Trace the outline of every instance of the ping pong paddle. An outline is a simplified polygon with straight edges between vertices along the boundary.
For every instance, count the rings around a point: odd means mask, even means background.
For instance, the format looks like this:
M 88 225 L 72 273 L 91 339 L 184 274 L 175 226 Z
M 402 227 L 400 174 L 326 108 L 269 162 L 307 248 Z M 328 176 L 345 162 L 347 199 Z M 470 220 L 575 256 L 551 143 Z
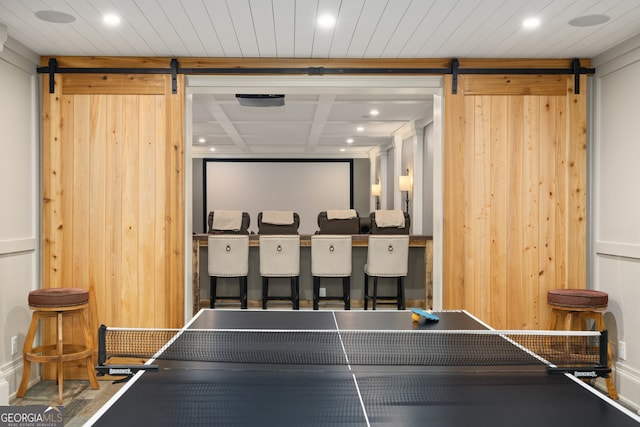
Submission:
M 430 312 L 417 308 L 412 308 L 412 320 L 418 322 L 423 323 L 427 321 L 432 322 L 439 322 L 439 317 Z

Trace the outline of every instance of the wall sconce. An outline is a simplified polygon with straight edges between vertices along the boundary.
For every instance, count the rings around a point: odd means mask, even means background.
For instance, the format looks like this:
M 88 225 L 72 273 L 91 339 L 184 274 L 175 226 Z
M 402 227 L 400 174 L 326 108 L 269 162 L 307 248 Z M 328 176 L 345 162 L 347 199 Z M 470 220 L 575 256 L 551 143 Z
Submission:
M 379 209 L 379 199 L 381 195 L 381 185 L 380 183 L 376 183 L 371 185 L 371 193 L 376 199 L 376 210 Z
M 405 200 L 406 204 L 406 213 L 410 212 L 409 211 L 409 193 L 411 190 L 411 178 L 409 174 L 409 170 L 407 170 L 407 175 L 403 175 L 399 177 L 399 189 L 400 191 L 404 191 L 406 192 L 406 196 Z

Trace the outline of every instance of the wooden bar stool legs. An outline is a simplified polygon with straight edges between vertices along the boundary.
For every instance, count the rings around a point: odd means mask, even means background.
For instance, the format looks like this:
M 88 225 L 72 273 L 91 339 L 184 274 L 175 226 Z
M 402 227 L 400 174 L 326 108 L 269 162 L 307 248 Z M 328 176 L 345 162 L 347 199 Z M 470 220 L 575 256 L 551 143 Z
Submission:
M 568 289 L 556 289 L 548 292 L 547 301 L 552 310 L 551 316 L 548 329 L 553 330 L 559 329 L 570 330 L 587 330 L 588 325 L 586 321 L 593 320 L 596 331 L 602 331 L 606 329 L 603 313 L 608 304 L 608 295 L 603 292 L 590 290 Z M 615 386 L 612 372 L 605 380 L 608 394 L 613 399 L 619 399 Z M 612 366 L 612 355 L 610 342 L 608 344 L 607 352 L 609 368 Z
M 55 363 L 58 389 L 58 401 L 61 405 L 63 401 L 63 362 L 78 360 L 84 360 L 90 384 L 93 389 L 98 389 L 99 385 L 97 381 L 93 361 L 92 339 L 89 328 L 85 320 L 85 312 L 88 308 L 88 291 L 72 288 L 51 288 L 31 292 L 29 296 L 29 305 L 34 310 L 30 326 L 26 336 L 23 351 L 23 376 L 15 397 L 23 397 L 27 391 L 31 370 L 31 363 Z M 53 319 L 56 324 L 56 344 L 34 346 L 34 342 L 40 323 L 47 319 Z M 78 319 L 84 342 L 80 344 L 65 343 L 65 338 L 63 334 L 63 317 Z

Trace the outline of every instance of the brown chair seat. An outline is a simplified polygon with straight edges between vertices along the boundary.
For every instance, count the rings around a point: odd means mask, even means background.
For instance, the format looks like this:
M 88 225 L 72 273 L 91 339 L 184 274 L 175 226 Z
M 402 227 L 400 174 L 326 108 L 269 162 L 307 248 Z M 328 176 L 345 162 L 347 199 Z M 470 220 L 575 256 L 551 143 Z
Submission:
M 607 293 L 595 290 L 579 289 L 556 289 L 552 290 L 549 290 L 547 296 L 547 301 L 550 305 L 574 308 L 583 309 L 602 309 L 607 307 L 608 303 L 608 295 Z
M 31 291 L 28 296 L 28 304 L 32 307 L 45 308 L 68 307 L 86 304 L 89 299 L 89 294 L 88 290 L 77 288 L 48 288 Z

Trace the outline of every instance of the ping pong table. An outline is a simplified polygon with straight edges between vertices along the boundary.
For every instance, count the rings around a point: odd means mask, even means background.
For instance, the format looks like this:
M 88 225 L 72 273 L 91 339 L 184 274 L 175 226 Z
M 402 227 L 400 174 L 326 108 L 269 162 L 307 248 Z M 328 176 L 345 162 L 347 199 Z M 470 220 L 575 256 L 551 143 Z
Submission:
M 569 374 L 550 374 L 540 361 L 525 369 L 521 366 L 412 366 L 408 364 L 375 366 L 367 363 L 317 364 L 258 363 L 250 356 L 247 362 L 240 363 L 169 360 L 158 358 L 151 362 L 158 365 L 158 371 L 141 371 L 134 375 L 111 400 L 90 419 L 88 424 L 97 426 L 230 425 L 318 426 L 325 425 L 365 426 L 369 425 L 492 426 L 577 426 L 588 427 L 639 426 L 640 418 L 583 381 Z M 263 331 L 267 332 L 285 330 L 331 332 L 338 335 L 345 331 L 388 331 L 393 334 L 408 334 L 429 330 L 483 330 L 489 327 L 465 311 L 445 311 L 435 313 L 441 321 L 416 324 L 411 319 L 411 311 L 309 311 L 217 310 L 203 309 L 182 330 Z M 294 336 L 282 338 L 279 334 L 278 341 L 269 344 L 276 350 L 281 348 L 283 356 L 295 359 L 304 349 Z M 241 352 L 260 355 L 262 347 L 257 343 L 254 348 L 244 348 Z

